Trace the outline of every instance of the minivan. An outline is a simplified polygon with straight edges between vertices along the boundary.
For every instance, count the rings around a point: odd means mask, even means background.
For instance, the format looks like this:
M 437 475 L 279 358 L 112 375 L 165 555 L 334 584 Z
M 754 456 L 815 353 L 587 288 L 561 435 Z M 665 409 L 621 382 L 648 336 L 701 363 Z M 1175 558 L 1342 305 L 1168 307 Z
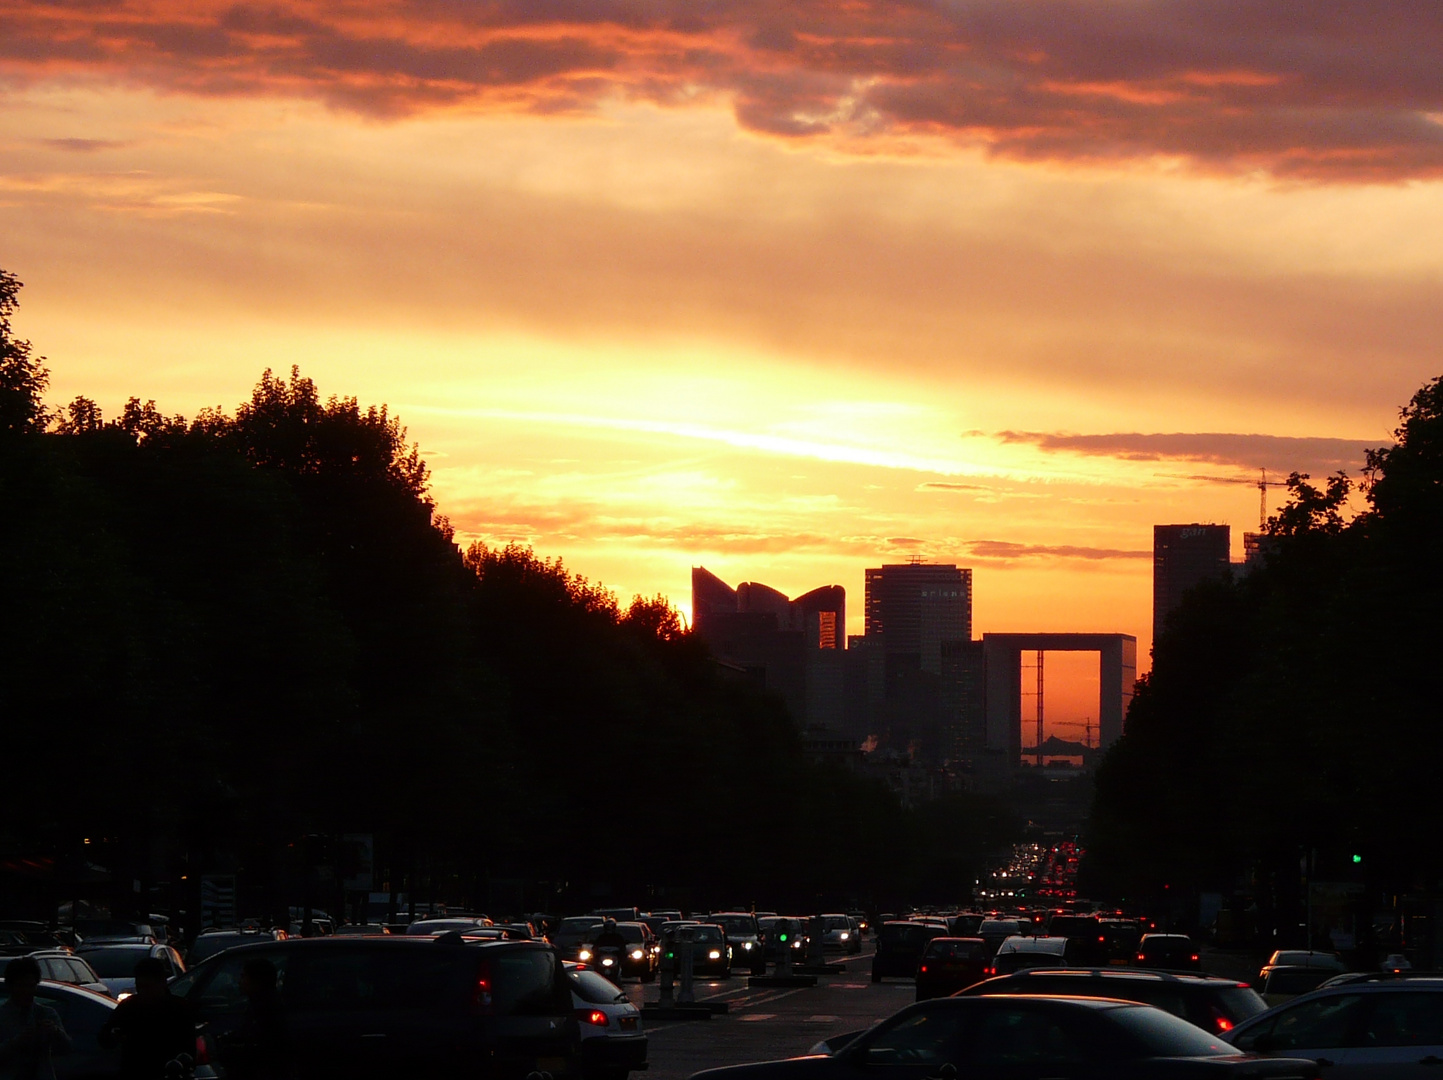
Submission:
M 171 992 L 186 999 L 212 1035 L 222 1067 L 228 1039 L 244 1023 L 248 1002 L 240 987 L 245 964 L 262 957 L 274 966 L 296 1074 L 310 1078 L 406 1078 L 475 1077 L 521 1080 L 531 1073 L 576 1074 L 580 1040 L 569 983 L 557 952 L 545 943 L 518 941 L 465 942 L 459 934 L 436 938 L 396 936 L 375 938 L 323 937 L 246 944 L 218 953 L 171 984 Z

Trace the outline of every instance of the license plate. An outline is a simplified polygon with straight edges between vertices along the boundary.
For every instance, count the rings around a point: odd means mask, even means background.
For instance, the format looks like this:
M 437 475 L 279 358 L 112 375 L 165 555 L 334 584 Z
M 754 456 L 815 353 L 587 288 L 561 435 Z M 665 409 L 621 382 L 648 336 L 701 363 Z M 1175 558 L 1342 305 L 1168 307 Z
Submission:
M 626 1016 L 619 1019 L 619 1027 L 623 1030 L 635 1030 L 637 1023 L 637 1017 Z

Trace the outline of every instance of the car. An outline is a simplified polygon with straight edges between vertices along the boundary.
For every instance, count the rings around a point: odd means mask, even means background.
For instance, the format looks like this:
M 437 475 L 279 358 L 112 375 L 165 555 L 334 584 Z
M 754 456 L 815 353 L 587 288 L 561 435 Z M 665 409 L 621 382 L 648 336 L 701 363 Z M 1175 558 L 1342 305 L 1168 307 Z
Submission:
M 478 1061 L 486 1064 L 484 1075 L 502 1080 L 520 1080 L 533 1072 L 574 1075 L 580 1062 L 579 1029 L 571 992 L 572 985 L 554 948 L 539 942 L 495 941 L 468 943 L 459 932 L 436 937 L 397 935 L 376 938 L 331 936 L 258 942 L 230 948 L 172 982 L 172 993 L 185 998 L 216 1038 L 222 1068 L 227 1044 L 245 1015 L 246 999 L 240 987 L 245 964 L 263 958 L 276 968 L 278 991 L 293 1050 L 295 1075 L 315 1079 L 377 1080 L 400 1077 L 428 1080 L 476 1075 Z
M 631 1070 L 646 1069 L 648 1038 L 643 1030 L 640 1011 L 616 985 L 598 973 L 577 965 L 567 964 L 567 973 L 572 985 L 572 996 L 579 1027 L 582 1073 L 585 1080 L 622 1080 Z
M 1144 968 L 1154 968 L 1164 970 L 1201 970 L 1200 950 L 1188 935 L 1164 933 L 1148 933 L 1141 936 L 1133 966 Z
M 1078 950 L 1077 963 L 1089 967 L 1106 965 L 1110 959 L 1107 936 L 1099 918 L 1090 915 L 1054 914 L 1047 924 L 1047 932 L 1049 936 L 1066 938 L 1077 943 L 1074 948 Z
M 489 918 L 481 917 L 445 917 L 420 920 L 410 923 L 406 929 L 406 935 L 432 935 L 445 933 L 455 930 L 464 934 L 477 929 L 491 928 L 493 924 Z
M 851 955 L 855 955 L 861 952 L 861 933 L 854 920 L 844 914 L 828 914 L 820 916 L 823 926 L 823 950 L 836 951 Z
M 647 983 L 655 980 L 660 965 L 660 950 L 656 936 L 646 924 L 641 922 L 618 922 L 615 927 L 627 943 L 621 959 L 621 976 L 637 976 L 642 982 Z
M 336 928 L 335 934 L 341 936 L 377 936 L 388 935 L 392 932 L 386 925 L 377 923 L 349 923 Z
M 1023 933 L 1022 921 L 1014 918 L 987 918 L 981 922 L 976 932 L 976 936 L 982 937 L 990 945 L 994 952 L 1000 947 L 1001 943 L 1009 937 L 1018 936 Z
M 148 957 L 158 960 L 166 966 L 168 979 L 175 978 L 187 969 L 179 953 L 170 946 L 157 943 L 114 943 L 91 946 L 83 944 L 76 954 L 85 960 L 105 985 L 106 992 L 120 1001 L 134 992 L 134 969 L 137 962 Z
M 72 928 L 82 944 L 91 944 L 153 940 L 159 943 L 166 943 L 169 920 L 163 916 L 153 915 L 141 920 L 107 919 L 81 919 L 75 922 Z
M 1272 968 L 1281 966 L 1289 967 L 1317 968 L 1335 974 L 1347 972 L 1347 965 L 1337 953 L 1328 951 L 1288 949 L 1274 951 L 1260 970 L 1254 985 L 1260 987 L 1264 984 Z
M 604 920 L 608 918 L 618 922 L 635 922 L 640 921 L 642 914 L 639 908 L 633 906 L 629 907 L 606 908 L 593 910 L 590 915 Z
M 1221 1040 L 1172 1015 L 1143 1004 L 1102 999 L 1005 996 L 956 996 L 915 1003 L 870 1028 L 831 1054 L 714 1069 L 695 1074 L 691 1080 L 870 1080 L 881 1075 L 891 1080 L 919 1080 L 950 1075 L 965 1080 L 1037 1080 L 1060 1077 L 1094 1080 L 1168 1080 L 1172 1078 L 1318 1078 L 1318 1065 L 1307 1059 L 1266 1060 L 1241 1054 Z
M 1083 944 L 1076 939 L 1063 937 L 1027 937 L 1020 935 L 1004 939 L 992 960 L 989 975 L 1007 975 L 1026 968 L 1039 967 L 1080 966 L 1082 958 L 1085 954 Z
M 965 995 L 992 994 L 1028 994 L 1099 997 L 1133 1001 L 1158 1007 L 1218 1036 L 1266 1010 L 1266 1004 L 1253 988 L 1244 982 L 1199 974 L 1180 974 L 1109 966 L 1097 968 L 1033 968 L 980 982 L 961 992 Z
M 1381 977 L 1349 978 L 1292 999 L 1234 1028 L 1223 1037 L 1233 1046 L 1251 1053 L 1311 1058 L 1322 1065 L 1329 1080 L 1369 1080 L 1435 1075 L 1443 1061 L 1443 975 L 1399 978 L 1390 973 L 1378 973 Z
M 915 978 L 921 959 L 928 943 L 934 938 L 950 936 L 946 924 L 896 920 L 882 923 L 877 935 L 875 953 L 873 957 L 871 981 L 875 983 L 887 977 Z
M 981 914 L 964 912 L 950 916 L 946 919 L 950 934 L 957 937 L 975 937 L 985 917 Z
M 790 920 L 793 926 L 792 932 L 788 933 L 786 942 L 781 940 L 783 932 L 778 928 L 784 916 L 762 915 L 757 917 L 758 928 L 761 930 L 764 960 L 780 964 L 784 954 L 789 949 L 793 961 L 799 963 L 804 959 L 807 940 L 804 920 L 793 917 Z
M 73 985 L 108 996 L 110 991 L 88 962 L 66 949 L 38 949 L 24 948 L 0 957 L 0 976 L 11 961 L 20 956 L 32 957 L 39 964 L 42 980 Z
M 695 976 L 708 975 L 724 979 L 730 977 L 734 953 L 728 942 L 725 931 L 719 924 L 692 924 L 692 969 Z
M 1262 985 L 1257 988 L 1264 1000 L 1270 1007 L 1281 1004 L 1305 993 L 1311 992 L 1330 980 L 1335 974 L 1331 970 L 1313 967 L 1295 967 L 1278 965 L 1270 968 Z
M 920 959 L 916 977 L 916 1000 L 920 1001 L 952 994 L 985 979 L 989 973 L 991 954 L 985 942 L 980 937 L 935 937 L 928 942 Z
M 766 961 L 761 927 L 756 916 L 746 912 L 722 912 L 711 917 L 711 921 L 724 929 L 728 942 L 732 947 L 734 964 L 747 966 L 753 975 L 765 974 Z
M 185 955 L 185 963 L 191 968 L 209 957 L 232 947 L 264 941 L 282 940 L 287 936 L 284 931 L 276 930 L 230 928 L 205 930 L 195 938 Z
M 587 947 L 605 922 L 600 916 L 583 916 L 565 918 L 561 920 L 556 930 L 551 936 L 551 943 L 558 951 L 564 960 L 573 961 L 584 961 L 592 959 Z
M 106 995 L 65 983 L 42 981 L 36 989 L 36 1002 L 56 1010 L 72 1044 L 69 1053 L 56 1056 L 52 1062 L 56 1080 L 88 1080 L 119 1075 L 119 1050 L 99 1047 L 97 1035 L 117 1006 L 117 1002 Z M 0 981 L 0 1004 L 8 1001 L 8 989 Z

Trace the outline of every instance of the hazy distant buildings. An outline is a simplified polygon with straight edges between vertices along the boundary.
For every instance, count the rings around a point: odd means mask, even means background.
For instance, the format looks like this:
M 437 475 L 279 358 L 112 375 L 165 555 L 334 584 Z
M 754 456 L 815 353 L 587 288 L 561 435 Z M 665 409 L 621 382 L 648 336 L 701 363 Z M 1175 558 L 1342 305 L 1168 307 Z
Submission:
M 1162 631 L 1167 617 L 1177 606 L 1185 593 L 1204 581 L 1222 579 L 1227 575 L 1230 564 L 1230 529 L 1228 525 L 1188 524 L 1184 525 L 1154 525 L 1153 640 Z

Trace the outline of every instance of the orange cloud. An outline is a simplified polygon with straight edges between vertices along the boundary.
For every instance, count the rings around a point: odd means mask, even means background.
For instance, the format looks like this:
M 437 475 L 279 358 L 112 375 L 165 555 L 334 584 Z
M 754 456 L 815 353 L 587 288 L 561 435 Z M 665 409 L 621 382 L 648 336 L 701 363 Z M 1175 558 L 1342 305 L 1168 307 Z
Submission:
M 1384 444 L 1380 442 L 1322 437 L 1291 437 L 1256 434 L 1216 433 L 1125 433 L 1081 435 L 1075 434 L 1004 431 L 997 435 L 1003 442 L 1030 444 L 1046 451 L 1060 451 L 1134 461 L 1187 460 L 1251 468 L 1265 468 L 1284 474 L 1294 471 L 1324 475 L 1338 470 L 1357 471 L 1363 464 L 1366 450 Z
M 349 0 L 59 2 L 55 0 L 0 0 L 0 77 L 13 81 L 82 75 L 195 94 L 298 96 L 380 118 L 458 107 L 546 112 L 581 112 L 615 96 L 670 105 L 725 97 L 745 127 L 787 139 L 828 138 L 855 149 L 893 146 L 897 137 L 938 136 L 1023 160 L 1102 161 L 1163 156 L 1219 173 L 1258 170 L 1310 180 L 1385 181 L 1443 175 L 1443 71 L 1436 62 L 1443 36 L 1443 8 L 1404 0 L 1321 0 L 1304 8 L 1264 2 L 1061 0 L 859 0 L 845 5 L 809 0 L 780 5 L 754 0 L 711 6 L 672 0 L 621 0 L 603 5 L 573 0 Z

